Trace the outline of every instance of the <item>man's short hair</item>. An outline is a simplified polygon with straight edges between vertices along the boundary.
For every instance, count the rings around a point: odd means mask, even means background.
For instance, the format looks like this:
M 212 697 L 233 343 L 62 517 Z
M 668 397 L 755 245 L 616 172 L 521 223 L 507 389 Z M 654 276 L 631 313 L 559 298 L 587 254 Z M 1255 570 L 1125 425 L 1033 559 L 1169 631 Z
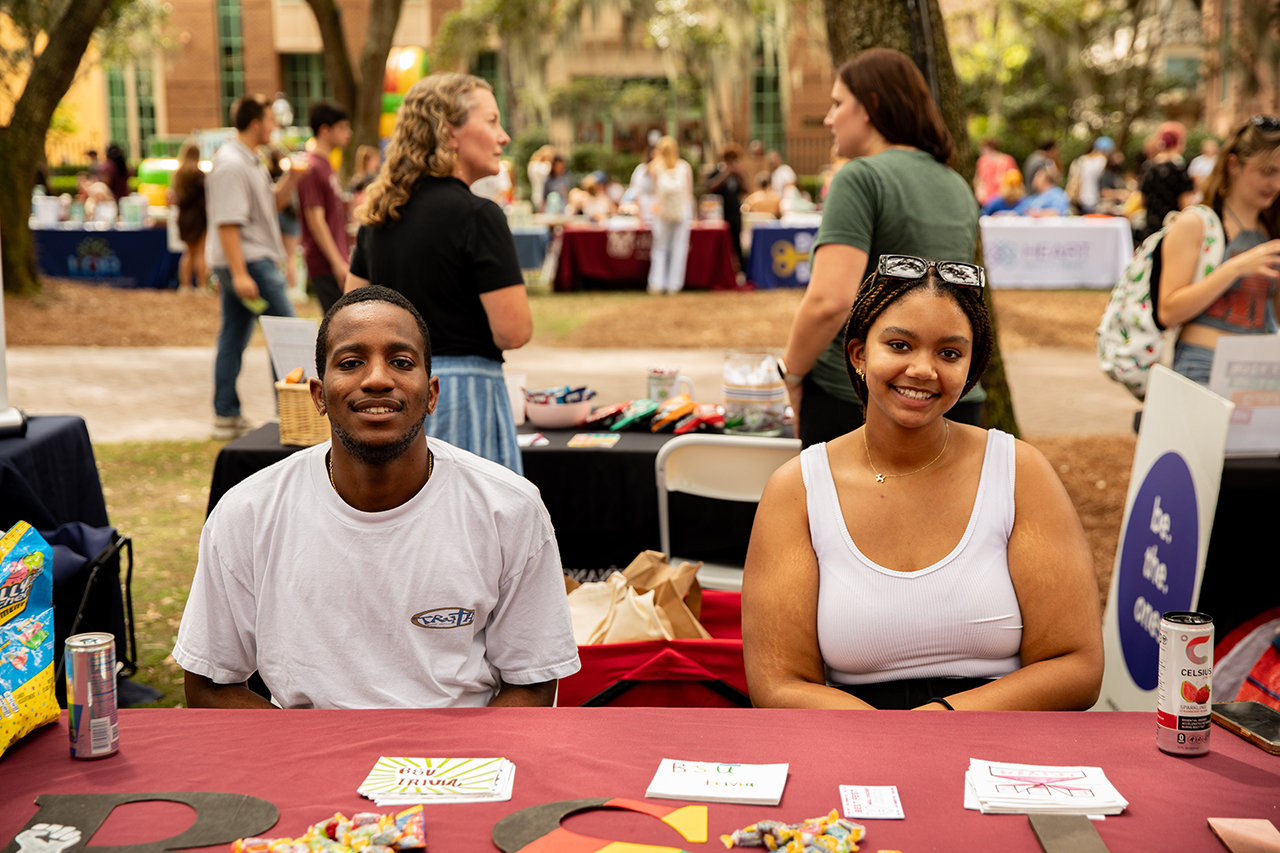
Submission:
M 308 116 L 309 125 L 313 133 L 318 135 L 322 127 L 327 126 L 331 127 L 344 120 L 349 120 L 349 114 L 343 106 L 334 102 L 322 100 L 317 102 L 310 108 Z
M 246 94 L 233 103 L 230 110 L 230 116 L 237 131 L 245 131 L 253 121 L 262 118 L 268 108 L 268 101 L 265 96 L 258 94 Z
M 342 296 L 329 310 L 321 322 L 317 336 L 315 353 L 317 376 L 323 381 L 327 360 L 329 327 L 332 319 L 342 310 L 351 305 L 367 302 L 385 302 L 401 308 L 409 312 L 415 320 L 423 340 L 423 357 L 428 377 L 431 375 L 431 344 L 429 332 L 424 319 L 411 302 L 398 292 L 382 286 L 372 285 L 355 289 Z

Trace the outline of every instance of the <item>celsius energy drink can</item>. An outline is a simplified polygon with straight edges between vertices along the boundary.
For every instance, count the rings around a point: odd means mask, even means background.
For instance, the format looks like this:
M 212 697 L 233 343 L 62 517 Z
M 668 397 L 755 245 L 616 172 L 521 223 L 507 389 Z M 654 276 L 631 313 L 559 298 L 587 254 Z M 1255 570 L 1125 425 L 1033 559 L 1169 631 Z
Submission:
M 1199 755 L 1209 752 L 1211 678 L 1213 667 L 1213 619 L 1204 613 L 1171 611 L 1164 614 L 1160 622 L 1157 700 L 1157 747 L 1164 752 L 1176 755 Z
M 110 756 L 118 751 L 116 660 L 113 635 L 109 633 L 85 633 L 69 637 L 65 644 L 66 687 L 71 756 L 78 759 L 92 759 Z

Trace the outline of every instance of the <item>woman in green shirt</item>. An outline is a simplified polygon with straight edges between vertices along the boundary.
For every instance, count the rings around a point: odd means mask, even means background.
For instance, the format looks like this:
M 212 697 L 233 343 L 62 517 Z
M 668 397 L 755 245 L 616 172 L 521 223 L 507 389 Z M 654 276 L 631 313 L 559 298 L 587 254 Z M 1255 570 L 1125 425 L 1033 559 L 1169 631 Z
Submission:
M 798 434 L 806 447 L 856 430 L 863 422 L 862 405 L 848 383 L 840 337 L 843 325 L 866 272 L 874 270 L 881 254 L 904 254 L 969 263 L 974 259 L 979 211 L 974 195 L 965 180 L 947 165 L 954 152 L 953 142 L 921 72 L 899 51 L 877 48 L 858 53 L 840 68 L 832 92 L 832 105 L 823 123 L 833 132 L 837 154 L 851 159 L 833 178 L 815 243 L 811 281 L 793 322 L 783 360 L 784 379 L 796 417 Z M 971 393 L 952 414 L 959 420 L 975 420 L 975 406 L 964 406 L 975 399 Z

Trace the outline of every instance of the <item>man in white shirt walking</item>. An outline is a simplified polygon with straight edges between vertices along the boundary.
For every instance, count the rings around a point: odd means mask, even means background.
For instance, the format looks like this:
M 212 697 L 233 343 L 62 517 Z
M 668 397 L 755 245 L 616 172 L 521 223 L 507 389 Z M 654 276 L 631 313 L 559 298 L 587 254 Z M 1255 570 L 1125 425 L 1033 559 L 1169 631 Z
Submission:
M 242 416 L 236 386 L 244 350 L 250 340 L 257 315 L 295 316 L 279 264 L 286 260 L 277 214 L 288 204 L 299 174 L 290 169 L 274 186 L 256 148 L 269 142 L 276 123 L 265 96 L 247 95 L 232 104 L 231 117 L 238 134 L 218 149 L 206 180 L 208 224 L 207 259 L 220 285 L 222 316 L 215 361 L 213 440 L 233 440 L 252 428 Z

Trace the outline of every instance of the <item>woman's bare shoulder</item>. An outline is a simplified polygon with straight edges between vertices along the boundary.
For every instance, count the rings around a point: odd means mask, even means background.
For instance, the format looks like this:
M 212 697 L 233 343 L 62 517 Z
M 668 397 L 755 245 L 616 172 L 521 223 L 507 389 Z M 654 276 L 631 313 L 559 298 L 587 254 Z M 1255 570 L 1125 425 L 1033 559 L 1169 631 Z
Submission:
M 1015 447 L 1016 476 L 1015 481 L 1015 503 L 1020 513 L 1033 507 L 1050 508 L 1059 511 L 1070 508 L 1074 512 L 1071 500 L 1054 466 L 1041 450 L 1018 438 Z
M 1019 477 L 1025 472 L 1030 476 L 1037 477 L 1047 474 L 1056 480 L 1057 475 L 1048 459 L 1041 450 L 1024 440 L 1018 438 L 1014 439 L 1015 447 L 1015 459 Z
M 804 488 L 801 457 L 798 455 L 784 462 L 771 476 L 768 482 L 767 491 L 779 496 L 792 496 L 804 494 Z
M 1188 209 L 1180 212 L 1169 227 L 1167 234 L 1175 238 L 1173 242 L 1186 242 L 1197 246 L 1203 235 L 1204 229 L 1204 222 L 1201 213 Z

